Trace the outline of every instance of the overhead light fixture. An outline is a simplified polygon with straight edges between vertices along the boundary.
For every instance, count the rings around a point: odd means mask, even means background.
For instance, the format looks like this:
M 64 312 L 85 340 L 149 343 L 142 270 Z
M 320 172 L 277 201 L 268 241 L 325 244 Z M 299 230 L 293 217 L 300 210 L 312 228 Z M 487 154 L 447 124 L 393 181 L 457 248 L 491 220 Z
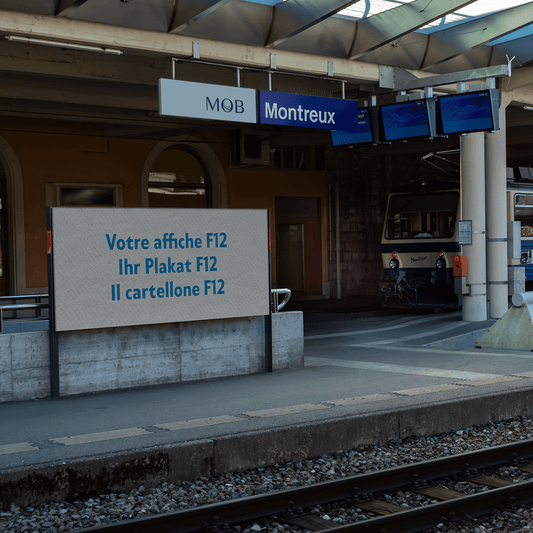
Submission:
M 533 111 L 533 106 L 529 106 L 525 105 L 524 107 L 523 105 L 523 109 L 529 111 Z
M 35 38 L 19 36 L 7 35 L 5 38 L 10 41 L 42 45 L 77 50 L 98 52 L 119 55 L 124 54 L 121 50 L 95 46 L 85 45 L 55 41 L 44 40 Z

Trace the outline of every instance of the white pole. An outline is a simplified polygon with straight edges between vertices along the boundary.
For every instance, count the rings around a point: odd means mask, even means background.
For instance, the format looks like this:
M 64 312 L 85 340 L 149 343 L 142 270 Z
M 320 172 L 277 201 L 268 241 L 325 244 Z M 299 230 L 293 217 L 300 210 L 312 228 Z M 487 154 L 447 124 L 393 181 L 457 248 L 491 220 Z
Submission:
M 501 318 L 508 308 L 508 270 L 507 247 L 506 184 L 506 135 L 505 106 L 502 101 L 499 114 L 499 130 L 485 135 L 486 191 L 487 235 L 487 273 L 489 308 L 489 318 Z
M 463 252 L 467 257 L 467 273 L 466 282 L 471 294 L 463 296 L 463 321 L 487 321 L 486 272 L 485 212 L 485 159 L 484 155 L 485 133 L 479 133 L 471 133 L 461 137 L 460 148 L 460 162 L 462 197 L 462 220 L 472 220 L 472 245 L 463 245 Z

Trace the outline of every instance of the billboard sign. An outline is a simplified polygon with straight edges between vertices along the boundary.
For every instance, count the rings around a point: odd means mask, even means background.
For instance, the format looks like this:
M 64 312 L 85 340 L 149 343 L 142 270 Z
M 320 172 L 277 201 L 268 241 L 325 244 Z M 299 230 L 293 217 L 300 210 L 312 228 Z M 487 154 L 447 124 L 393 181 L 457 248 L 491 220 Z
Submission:
M 53 271 L 56 331 L 76 330 L 265 315 L 269 314 L 270 281 L 269 272 L 268 212 L 264 210 L 101 208 L 65 208 L 52 208 Z
M 256 91 L 252 89 L 167 79 L 159 79 L 159 113 L 163 115 L 247 123 L 257 123 Z
M 266 124 L 335 130 L 358 131 L 358 101 L 337 99 L 268 91 L 258 91 L 259 123 Z

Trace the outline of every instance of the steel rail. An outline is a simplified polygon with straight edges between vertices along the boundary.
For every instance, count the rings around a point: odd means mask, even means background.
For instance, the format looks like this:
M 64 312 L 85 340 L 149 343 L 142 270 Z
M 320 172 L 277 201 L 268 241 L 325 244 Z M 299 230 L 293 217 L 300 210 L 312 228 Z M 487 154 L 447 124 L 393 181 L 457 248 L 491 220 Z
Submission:
M 386 516 L 328 529 L 327 533 L 415 533 L 435 526 L 437 521 L 454 521 L 471 518 L 485 514 L 506 502 L 527 503 L 533 501 L 533 481 L 513 484 L 507 487 L 492 489 L 488 491 L 466 496 L 440 503 L 425 506 L 392 514 Z
M 243 522 L 286 512 L 292 508 L 312 506 L 352 498 L 357 498 L 362 494 L 388 490 L 415 483 L 422 480 L 429 481 L 450 476 L 459 472 L 469 473 L 473 470 L 485 468 L 517 460 L 533 457 L 533 439 L 466 453 L 348 477 L 326 482 L 223 502 L 204 505 L 190 509 L 143 518 L 139 518 L 78 530 L 81 533 L 146 533 L 156 531 L 160 533 L 191 533 L 201 530 L 207 524 Z M 364 531 L 364 522 L 332 529 L 344 533 Z M 489 494 L 497 494 L 504 489 L 493 489 Z M 519 484 L 525 490 L 529 490 L 527 484 Z M 442 507 L 444 513 L 447 505 L 447 501 Z M 384 526 L 388 517 L 375 520 L 384 520 Z M 358 527 L 363 529 L 348 529 Z

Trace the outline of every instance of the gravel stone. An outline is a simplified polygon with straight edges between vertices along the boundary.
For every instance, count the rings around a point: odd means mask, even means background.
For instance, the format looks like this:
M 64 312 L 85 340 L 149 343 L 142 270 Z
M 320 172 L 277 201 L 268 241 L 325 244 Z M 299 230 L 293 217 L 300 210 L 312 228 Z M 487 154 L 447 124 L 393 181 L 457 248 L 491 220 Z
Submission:
M 273 466 L 243 473 L 227 474 L 211 479 L 203 477 L 193 481 L 162 484 L 156 487 L 141 486 L 127 493 L 97 495 L 84 501 L 64 502 L 51 502 L 34 507 L 20 508 L 14 505 L 0 511 L 0 531 L 7 533 L 62 533 L 88 527 L 185 509 L 211 503 L 245 497 L 393 467 L 533 438 L 533 417 L 521 417 L 516 419 L 458 430 L 451 433 L 422 438 L 400 439 L 386 443 L 376 443 L 315 458 Z M 511 510 L 495 511 L 489 515 L 468 521 L 438 524 L 435 531 L 455 533 L 502 533 L 533 532 L 533 507 L 517 506 Z M 339 526 L 373 517 L 371 513 L 343 503 L 335 505 L 316 506 L 307 512 L 333 522 Z M 432 499 L 403 489 L 393 493 L 384 493 L 379 496 L 384 500 L 404 508 L 411 508 L 434 503 Z M 235 529 L 244 533 L 302 533 L 297 528 L 271 517 L 271 521 L 252 523 Z M 451 480 L 442 485 L 450 489 L 473 494 L 488 489 L 480 485 L 459 479 Z M 496 475 L 513 483 L 532 479 L 530 475 L 513 466 L 504 466 Z

